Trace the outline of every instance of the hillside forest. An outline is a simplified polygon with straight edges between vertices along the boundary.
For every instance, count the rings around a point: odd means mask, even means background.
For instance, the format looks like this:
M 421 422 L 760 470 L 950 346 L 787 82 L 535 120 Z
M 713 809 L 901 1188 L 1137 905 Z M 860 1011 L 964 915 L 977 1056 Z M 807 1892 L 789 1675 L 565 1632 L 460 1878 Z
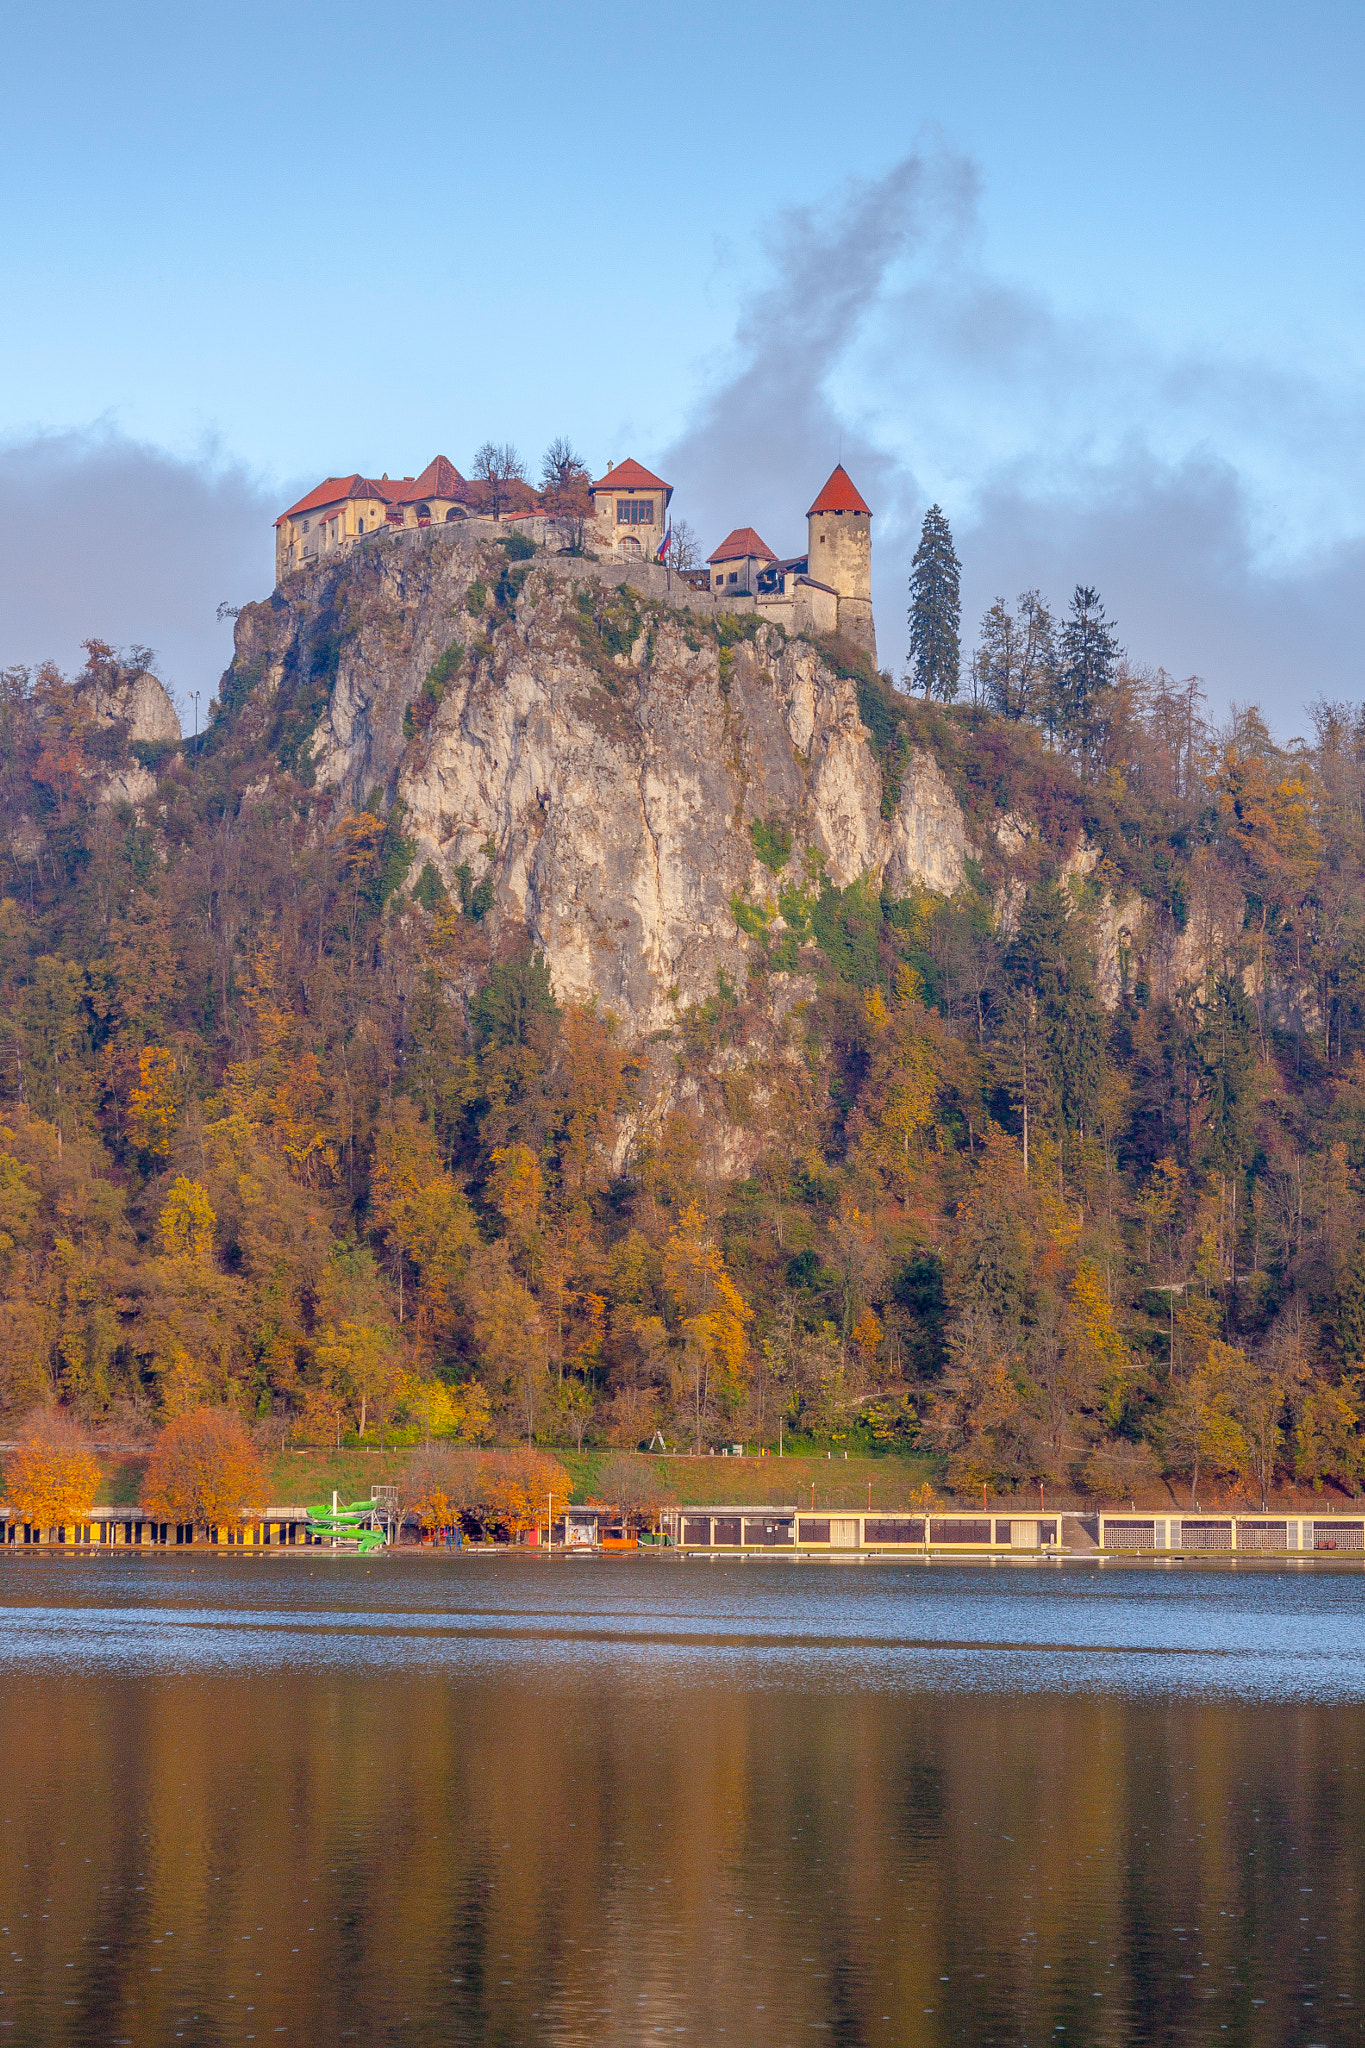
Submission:
M 1211 722 L 1197 686 L 1111 662 L 1082 697 L 1040 684 L 1027 605 L 988 618 L 969 703 L 916 700 L 838 645 L 889 793 L 912 746 L 931 750 L 960 800 L 980 856 L 956 897 L 888 899 L 868 877 L 839 890 L 777 820 L 752 820 L 755 850 L 800 908 L 781 950 L 755 929 L 747 979 L 680 1013 L 665 1049 L 679 1083 L 663 1106 L 644 1084 L 657 1069 L 607 1013 L 558 1001 L 545 962 L 472 891 L 449 894 L 415 864 L 400 805 L 345 811 L 221 708 L 198 743 L 138 750 L 156 791 L 137 803 L 118 793 L 128 734 L 90 709 L 128 665 L 97 641 L 81 674 L 9 669 L 0 693 L 0 1424 L 58 1407 L 105 1440 L 149 1442 L 167 1420 L 207 1406 L 237 1410 L 262 1445 L 405 1442 L 703 1449 L 735 1443 L 928 1452 L 959 1494 L 1054 1488 L 1123 1502 L 1162 1490 L 1263 1502 L 1285 1484 L 1358 1493 L 1365 1475 L 1365 713 L 1320 702 L 1310 735 L 1281 744 L 1254 708 Z M 1121 897 L 1193 967 L 1159 984 L 1134 949 L 1106 1006 L 1096 980 L 1096 920 Z

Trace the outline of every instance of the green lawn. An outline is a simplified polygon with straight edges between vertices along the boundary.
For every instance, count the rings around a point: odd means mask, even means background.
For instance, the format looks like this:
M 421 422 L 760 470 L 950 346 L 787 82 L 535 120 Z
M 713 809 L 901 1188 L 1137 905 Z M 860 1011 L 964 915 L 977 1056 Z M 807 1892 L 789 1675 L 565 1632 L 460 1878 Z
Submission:
M 910 1456 L 845 1457 L 656 1457 L 668 1495 L 682 1503 L 791 1504 L 811 1506 L 813 1485 L 816 1507 L 866 1509 L 870 1495 L 873 1508 L 902 1506 L 924 1482 L 938 1485 L 936 1461 Z M 329 1499 L 334 1488 L 343 1502 L 368 1498 L 372 1485 L 400 1480 L 412 1450 L 284 1451 L 266 1460 L 268 1501 L 271 1506 L 302 1506 Z M 96 1499 L 99 1505 L 136 1505 L 145 1461 L 135 1456 L 101 1460 L 103 1479 Z M 570 1474 L 574 1501 L 585 1501 L 595 1492 L 598 1471 L 613 1453 L 601 1450 L 578 1452 L 553 1451 Z
M 867 1508 L 869 1483 L 873 1508 L 901 1506 L 924 1483 L 936 1484 L 937 1467 L 933 1460 L 908 1456 L 850 1457 L 656 1457 L 668 1494 L 683 1503 L 791 1503 L 809 1505 L 814 1484 L 816 1507 Z M 268 1471 L 272 1505 L 302 1505 L 329 1498 L 334 1487 L 343 1500 L 367 1498 L 372 1485 L 399 1478 L 412 1452 L 404 1449 L 390 1452 L 285 1452 L 269 1462 Z M 602 1450 L 578 1452 L 558 1450 L 551 1452 L 569 1472 L 575 1501 L 585 1501 L 595 1492 L 598 1471 L 613 1453 Z

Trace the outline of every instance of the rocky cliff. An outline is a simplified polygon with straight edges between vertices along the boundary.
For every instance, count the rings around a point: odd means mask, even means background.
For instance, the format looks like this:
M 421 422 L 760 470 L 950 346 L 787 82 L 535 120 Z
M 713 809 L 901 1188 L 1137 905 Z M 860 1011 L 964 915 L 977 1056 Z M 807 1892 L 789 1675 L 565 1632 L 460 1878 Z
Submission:
M 725 620 L 677 589 L 661 602 L 616 570 L 541 556 L 512 563 L 505 545 L 465 532 L 438 532 L 358 552 L 332 566 L 297 576 L 238 618 L 235 662 L 224 682 L 224 710 L 253 722 L 286 765 L 352 803 L 401 801 L 416 850 L 410 880 L 430 865 L 452 895 L 480 890 L 494 935 L 521 926 L 546 957 L 561 998 L 597 999 L 639 1035 L 674 1022 L 678 1006 L 712 995 L 722 974 L 742 984 L 756 934 L 794 969 L 804 901 L 820 874 L 841 888 L 866 876 L 896 896 L 958 888 L 971 850 L 960 806 L 929 753 L 912 753 L 890 798 L 860 717 L 854 665 L 753 619 Z

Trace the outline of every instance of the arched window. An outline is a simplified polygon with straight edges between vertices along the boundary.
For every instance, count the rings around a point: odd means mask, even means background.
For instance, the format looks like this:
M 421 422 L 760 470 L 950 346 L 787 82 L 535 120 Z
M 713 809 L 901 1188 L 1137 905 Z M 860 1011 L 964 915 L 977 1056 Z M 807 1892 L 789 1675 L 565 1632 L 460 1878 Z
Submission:
M 447 511 L 445 517 L 446 523 L 450 523 L 455 521 L 464 519 L 466 515 L 463 509 L 459 507 L 452 506 Z
M 431 517 L 431 509 L 429 504 L 421 503 L 416 508 L 415 516 L 419 524 L 430 523 Z
M 632 536 L 621 539 L 619 546 L 619 551 L 622 556 L 629 557 L 639 557 L 641 553 L 640 542 Z

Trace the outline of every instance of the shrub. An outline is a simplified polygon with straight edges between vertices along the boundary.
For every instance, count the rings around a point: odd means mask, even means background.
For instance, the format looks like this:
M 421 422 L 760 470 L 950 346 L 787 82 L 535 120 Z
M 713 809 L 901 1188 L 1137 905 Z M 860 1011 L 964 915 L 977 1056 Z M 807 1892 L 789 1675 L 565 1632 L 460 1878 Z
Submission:
M 12 1516 L 37 1528 L 61 1528 L 86 1520 L 99 1482 L 99 1468 L 74 1420 L 59 1410 L 38 1410 L 28 1419 L 19 1435 L 18 1446 L 6 1460 L 7 1493 Z
M 790 859 L 792 848 L 792 834 L 789 828 L 778 819 L 761 820 L 753 819 L 750 825 L 750 834 L 758 858 L 775 874 L 780 873 Z
M 429 914 L 434 915 L 437 909 L 448 900 L 445 886 L 433 864 L 427 860 L 412 890 L 412 896 Z
M 536 545 L 527 535 L 515 530 L 506 537 L 502 543 L 510 560 L 519 561 L 529 559 L 536 551 Z
M 165 1427 L 150 1457 L 141 1502 L 158 1519 L 207 1526 L 238 1521 L 243 1514 L 264 1506 L 265 1484 L 261 1462 L 240 1415 L 233 1409 L 203 1407 L 182 1413 Z

